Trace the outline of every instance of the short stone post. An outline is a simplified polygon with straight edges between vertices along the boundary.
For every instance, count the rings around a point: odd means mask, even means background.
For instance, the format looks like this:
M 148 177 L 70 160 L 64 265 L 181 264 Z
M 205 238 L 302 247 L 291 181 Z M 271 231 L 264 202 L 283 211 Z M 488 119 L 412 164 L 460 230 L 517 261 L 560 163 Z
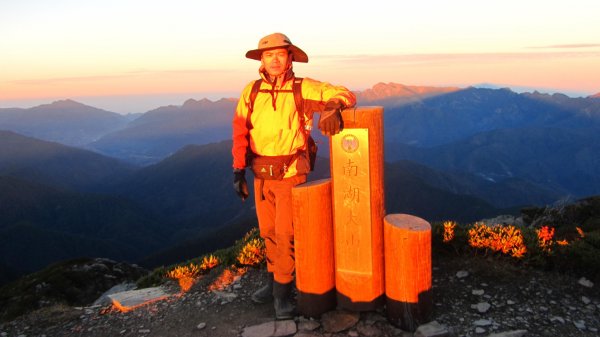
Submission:
M 414 332 L 419 325 L 430 321 L 432 310 L 432 293 L 431 236 L 431 225 L 426 221 L 418 217 L 405 214 L 391 214 L 384 217 L 385 267 L 386 309 L 388 318 L 391 323 L 405 330 Z
M 300 314 L 309 317 L 318 317 L 325 312 L 335 309 L 336 305 L 333 226 L 332 220 L 331 179 L 323 179 L 298 185 L 292 189 L 292 193 L 296 267 L 296 286 L 298 290 L 297 309 Z

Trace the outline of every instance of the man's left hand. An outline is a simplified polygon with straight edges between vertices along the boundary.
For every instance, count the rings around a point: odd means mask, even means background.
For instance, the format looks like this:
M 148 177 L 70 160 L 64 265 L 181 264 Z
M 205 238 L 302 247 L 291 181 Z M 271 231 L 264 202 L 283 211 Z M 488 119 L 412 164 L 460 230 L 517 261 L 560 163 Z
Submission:
M 338 100 L 332 99 L 326 103 L 324 111 L 321 113 L 318 125 L 318 127 L 324 135 L 328 136 L 332 136 L 340 132 L 342 125 L 341 109 L 345 106 Z

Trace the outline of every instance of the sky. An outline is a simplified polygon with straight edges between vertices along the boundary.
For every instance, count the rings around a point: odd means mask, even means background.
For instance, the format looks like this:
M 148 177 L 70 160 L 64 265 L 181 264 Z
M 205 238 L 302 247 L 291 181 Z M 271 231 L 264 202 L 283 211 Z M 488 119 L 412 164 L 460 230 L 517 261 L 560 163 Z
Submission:
M 545 1 L 529 0 L 382 1 L 378 0 L 312 1 L 143 0 L 0 0 L 0 108 L 17 107 L 26 108 L 62 99 L 69 99 L 118 113 L 144 112 L 165 105 L 181 105 L 187 99 L 237 97 L 245 85 L 258 77 L 259 62 L 245 58 L 246 51 L 256 48 L 260 38 L 274 32 L 284 33 L 309 56 L 309 64 L 294 63 L 296 76 L 315 78 L 357 91 L 368 89 L 380 82 L 424 86 L 447 86 L 462 87 L 488 85 L 511 88 L 515 91 L 561 92 L 573 97 L 592 95 L 600 92 L 600 0 Z

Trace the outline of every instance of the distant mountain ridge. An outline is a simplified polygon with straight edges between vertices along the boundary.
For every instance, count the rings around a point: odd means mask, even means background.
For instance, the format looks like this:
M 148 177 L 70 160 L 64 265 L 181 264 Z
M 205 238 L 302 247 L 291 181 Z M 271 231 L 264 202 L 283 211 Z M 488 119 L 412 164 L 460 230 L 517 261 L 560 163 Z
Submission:
M 600 98 L 600 93 L 595 96 L 591 96 L 587 98 L 577 97 L 579 98 L 572 98 L 566 95 L 557 93 L 553 94 L 543 94 L 536 91 L 532 93 L 524 93 L 523 96 L 546 102 L 554 105 L 558 108 L 566 108 L 577 112 L 584 116 L 600 118 L 600 100 L 594 98 Z
M 531 127 L 581 128 L 600 127 L 600 105 L 592 104 L 586 105 L 587 111 L 582 108 L 573 108 L 579 104 L 572 104 L 574 99 L 569 99 L 567 104 L 561 104 L 549 103 L 547 99 L 539 99 L 526 94 L 518 94 L 506 89 L 488 89 L 469 88 L 455 92 L 430 98 L 423 101 L 390 108 L 385 110 L 384 132 L 386 141 L 408 144 L 424 147 L 442 145 L 481 133 L 501 129 Z
M 357 98 L 358 104 L 369 102 L 377 102 L 386 105 L 399 105 L 411 102 L 422 100 L 426 98 L 461 90 L 459 87 L 441 87 L 419 86 L 412 86 L 395 83 L 385 83 L 381 82 L 374 85 L 371 89 L 367 89 L 363 91 L 355 92 Z
M 81 190 L 87 190 L 108 180 L 112 177 L 128 173 L 133 171 L 133 166 L 113 158 L 106 157 L 91 151 L 71 147 L 57 143 L 43 141 L 17 134 L 13 132 L 0 130 L 0 175 L 12 176 L 60 187 L 66 189 Z
M 536 184 L 524 179 L 514 178 L 506 178 L 499 182 L 494 182 L 477 174 L 454 170 L 439 170 L 420 164 L 416 161 L 400 160 L 389 164 L 390 168 L 386 170 L 386 175 L 402 172 L 409 174 L 422 181 L 432 188 L 464 196 L 470 196 L 486 202 L 496 208 L 508 208 L 525 205 L 543 205 L 550 204 L 564 196 L 564 191 L 559 191 Z
M 121 130 L 107 134 L 97 141 L 89 144 L 90 147 L 104 154 L 136 163 L 145 165 L 155 163 L 172 154 L 187 144 L 204 144 L 224 140 L 230 135 L 231 122 L 237 101 L 230 99 L 224 99 L 214 102 L 207 99 L 197 100 L 189 99 L 181 106 L 168 106 L 149 111 L 130 123 Z
M 444 172 L 465 172 L 476 175 L 497 183 L 517 178 L 548 189 L 548 196 L 569 196 L 582 197 L 600 194 L 600 179 L 597 173 L 600 168 L 597 158 L 600 151 L 600 132 L 595 129 L 574 130 L 551 128 L 524 128 L 511 130 L 498 130 L 476 135 L 461 141 L 428 148 L 419 148 L 407 146 L 392 146 L 386 155 L 389 160 L 397 160 L 404 159 L 418 162 Z
M 81 147 L 99 138 L 107 133 L 117 130 L 125 126 L 129 121 L 128 117 L 118 114 L 89 106 L 67 99 L 26 109 L 14 108 L 0 108 L 0 130 L 10 130 L 25 135 L 41 139 L 59 142 L 63 144 Z
M 187 145 L 169 157 L 156 164 L 139 169 L 134 175 L 112 189 L 114 193 L 139 202 L 143 205 L 164 215 L 179 221 L 187 220 L 193 222 L 200 219 L 218 219 L 222 222 L 227 222 L 243 209 L 251 206 L 247 203 L 241 203 L 238 197 L 232 191 L 231 168 L 231 141 L 224 141 L 203 145 Z
M 22 271 L 34 271 L 56 261 L 83 256 L 102 256 L 122 260 L 135 261 L 149 254 L 160 246 L 164 234 L 158 218 L 141 209 L 131 201 L 115 197 L 70 192 L 12 177 L 0 176 L 0 264 Z

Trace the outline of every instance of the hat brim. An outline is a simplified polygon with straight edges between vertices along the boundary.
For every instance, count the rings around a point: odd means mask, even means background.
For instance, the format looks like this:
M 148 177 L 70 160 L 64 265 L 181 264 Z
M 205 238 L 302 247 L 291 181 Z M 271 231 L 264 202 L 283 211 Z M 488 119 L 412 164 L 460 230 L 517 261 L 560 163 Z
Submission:
M 284 45 L 282 46 L 277 46 L 269 48 L 263 49 L 256 49 L 248 51 L 245 56 L 250 59 L 261 60 L 262 53 L 265 51 L 278 48 L 286 48 L 292 53 L 293 57 L 293 61 L 298 62 L 304 63 L 308 63 L 308 57 L 306 53 L 299 48 L 293 45 Z

